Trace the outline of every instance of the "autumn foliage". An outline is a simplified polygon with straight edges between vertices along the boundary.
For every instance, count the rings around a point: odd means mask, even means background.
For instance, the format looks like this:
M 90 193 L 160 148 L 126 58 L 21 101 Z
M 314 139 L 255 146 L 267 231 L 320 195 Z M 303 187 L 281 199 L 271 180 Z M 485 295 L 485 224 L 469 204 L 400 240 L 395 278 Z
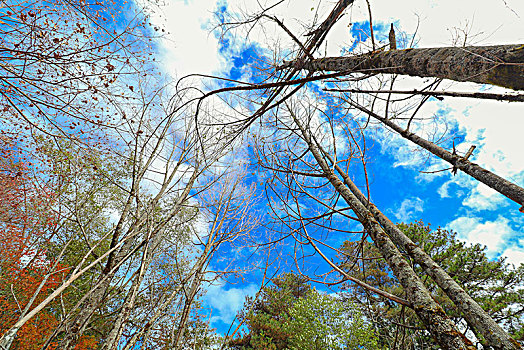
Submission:
M 0 173 L 0 334 L 4 333 L 17 321 L 20 316 L 45 299 L 62 282 L 64 275 L 68 273 L 68 268 L 47 258 L 46 253 L 46 246 L 53 237 L 57 229 L 58 215 L 53 212 L 54 197 L 51 189 L 36 182 L 31 175 L 31 166 L 29 162 L 24 162 L 13 145 L 3 142 L 1 150 Z M 22 327 L 12 347 L 14 349 L 40 349 L 57 326 L 59 322 L 56 316 L 56 308 L 60 306 L 56 302 L 40 312 Z M 86 338 L 81 341 L 76 349 L 91 349 L 97 344 L 92 338 Z M 47 349 L 55 349 L 57 345 L 52 342 Z

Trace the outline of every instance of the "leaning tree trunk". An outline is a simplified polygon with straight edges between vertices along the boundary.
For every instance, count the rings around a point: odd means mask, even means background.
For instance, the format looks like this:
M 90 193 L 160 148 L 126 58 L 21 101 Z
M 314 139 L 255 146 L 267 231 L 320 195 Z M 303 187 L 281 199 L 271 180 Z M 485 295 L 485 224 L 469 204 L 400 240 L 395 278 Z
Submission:
M 135 241 L 128 238 L 115 255 L 111 256 L 108 260 L 104 269 L 98 278 L 95 290 L 91 291 L 87 299 L 81 304 L 79 313 L 73 318 L 65 323 L 63 327 L 65 330 L 65 335 L 61 340 L 59 345 L 60 349 L 74 349 L 79 339 L 89 324 L 93 315 L 96 311 L 103 303 L 107 293 L 111 286 L 114 277 L 123 263 L 129 259 L 135 253 L 137 253 L 144 244 L 148 244 L 151 238 L 151 234 L 137 245 L 133 246 Z M 125 237 L 135 236 L 137 232 L 144 231 L 145 220 L 145 216 L 141 216 L 136 222 L 127 232 Z
M 417 245 L 383 214 L 374 204 L 370 202 L 352 181 L 346 172 L 337 164 L 333 165 L 342 178 L 345 184 L 358 199 L 373 215 L 384 229 L 394 243 L 408 254 L 412 258 L 414 262 L 420 265 L 424 270 L 437 284 L 453 302 L 461 312 L 469 325 L 473 326 L 473 330 L 475 334 L 480 333 L 494 350 L 517 350 L 523 348 L 503 330 L 457 282 L 421 248 Z M 332 164 L 333 161 L 327 153 L 320 149 Z
M 387 234 L 376 220 L 372 214 L 337 176 L 326 162 L 319 149 L 307 131 L 297 119 L 293 116 L 296 123 L 310 151 L 332 185 L 353 210 L 394 273 L 400 282 L 413 309 L 426 328 L 440 346 L 444 349 L 465 349 L 472 350 L 476 348 L 462 333 L 460 333 L 441 307 L 431 296 L 428 290 Z
M 189 291 L 186 291 L 184 286 L 186 296 L 182 313 L 176 333 L 176 334 L 171 345 L 174 350 L 180 348 L 180 343 L 182 339 L 184 333 L 187 327 L 187 323 L 192 306 L 196 295 L 201 285 L 202 281 L 202 266 L 195 275 L 190 287 Z
M 142 283 L 147 269 L 152 259 L 152 254 L 149 249 L 153 244 L 148 243 L 144 248 L 142 260 L 139 268 L 136 272 L 136 276 L 120 310 L 117 317 L 114 321 L 112 327 L 102 345 L 100 350 L 108 350 L 117 349 L 118 343 L 122 334 L 127 321 L 135 304 L 139 289 Z
M 300 62 L 287 62 L 281 68 L 286 68 L 292 66 L 297 66 L 310 71 L 329 71 L 346 72 L 385 73 L 424 77 L 433 77 L 466 82 L 472 82 L 496 85 L 516 90 L 524 90 L 524 44 L 514 45 L 482 46 L 476 47 L 454 47 L 411 49 L 383 51 L 345 57 L 329 57 L 312 60 L 300 65 Z
M 464 158 L 452 153 L 437 145 L 399 126 L 389 119 L 381 116 L 358 104 L 348 101 L 350 105 L 354 106 L 372 117 L 378 120 L 402 136 L 447 162 L 479 181 L 517 203 L 521 205 L 520 211 L 524 213 L 524 188 L 521 187 L 501 177 Z
M 64 326 L 65 334 L 60 343 L 60 348 L 69 350 L 75 348 L 79 339 L 88 325 L 93 315 L 103 302 L 107 292 L 111 286 L 111 283 L 118 269 L 119 268 L 114 268 L 125 259 L 130 246 L 133 242 L 129 239 L 118 254 L 112 261 L 113 262 L 99 277 L 97 283 L 98 287 L 93 291 L 81 306 L 79 313 L 72 319 L 66 322 Z

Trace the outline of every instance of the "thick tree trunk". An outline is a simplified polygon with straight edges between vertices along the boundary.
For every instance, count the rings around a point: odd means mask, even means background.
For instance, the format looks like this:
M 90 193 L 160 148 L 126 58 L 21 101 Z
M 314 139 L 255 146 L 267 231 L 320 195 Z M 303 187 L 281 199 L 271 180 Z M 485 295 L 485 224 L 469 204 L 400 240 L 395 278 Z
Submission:
M 522 349 L 522 347 L 490 317 L 470 295 L 434 261 L 417 245 L 413 242 L 395 225 L 373 205 L 371 205 L 371 210 L 393 241 L 407 253 L 412 258 L 414 262 L 420 265 L 425 271 L 437 284 L 455 304 L 469 324 L 473 326 L 487 341 L 493 349 L 500 350 L 511 350 Z
M 503 330 L 454 279 L 423 250 L 408 237 L 379 210 L 376 206 L 369 202 L 362 192 L 358 188 L 340 166 L 335 165 L 336 170 L 343 179 L 345 184 L 350 190 L 359 200 L 363 204 L 367 207 L 383 228 L 395 244 L 402 249 L 412 258 L 414 262 L 420 265 L 425 271 L 437 284 L 453 302 L 462 313 L 467 322 L 484 337 L 491 347 L 496 350 L 515 350 L 523 348 Z
M 524 44 L 514 45 L 482 46 L 478 47 L 452 47 L 394 50 L 344 57 L 334 57 L 320 58 L 304 63 L 301 68 L 311 71 L 329 71 L 346 72 L 385 73 L 424 77 L 434 77 L 458 81 L 497 85 L 516 90 L 524 90 Z M 297 63 L 293 63 L 285 63 L 284 68 Z
M 304 140 L 308 145 L 311 152 L 334 188 L 351 207 L 370 236 L 406 292 L 408 301 L 414 306 L 412 308 L 439 345 L 444 349 L 475 349 L 472 343 L 459 332 L 440 306 L 433 299 L 427 289 L 386 233 L 371 213 L 338 177 L 324 159 L 318 147 L 296 117 L 295 122 L 300 130 Z

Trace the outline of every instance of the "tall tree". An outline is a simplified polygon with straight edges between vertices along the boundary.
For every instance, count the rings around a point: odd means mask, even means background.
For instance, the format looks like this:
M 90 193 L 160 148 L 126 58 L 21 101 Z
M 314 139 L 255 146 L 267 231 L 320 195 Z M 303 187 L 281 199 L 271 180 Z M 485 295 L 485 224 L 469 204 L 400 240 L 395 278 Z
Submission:
M 469 246 L 457 239 L 457 233 L 439 228 L 434 230 L 420 222 L 398 225 L 406 234 L 449 273 L 495 320 L 505 326 L 515 339 L 522 340 L 524 303 L 523 292 L 519 288 L 524 277 L 524 264 L 516 267 L 505 262 L 505 257 L 490 261 L 486 255 L 486 248 L 478 244 Z M 392 303 L 386 303 L 365 291 L 356 289 L 351 285 L 347 285 L 348 297 L 354 298 L 364 305 L 368 306 L 366 314 L 375 321 L 385 341 L 384 346 L 405 348 L 419 342 L 419 346 L 432 344 L 431 339 L 425 338 L 423 329 L 411 311 Z M 347 241 L 341 249 L 342 267 L 350 274 L 366 281 L 372 285 L 391 292 L 400 292 L 399 283 L 392 275 L 389 269 L 374 247 L 367 241 L 361 244 Z M 447 295 L 431 279 L 424 279 L 425 283 L 431 291 L 432 295 L 456 323 L 475 333 L 477 340 L 477 347 L 489 348 L 489 344 L 465 319 L 460 310 L 456 309 Z M 419 272 L 421 267 L 412 261 Z M 415 337 L 409 336 L 414 333 Z
M 255 298 L 251 297 L 246 298 L 245 306 L 238 316 L 246 325 L 248 329 L 247 333 L 230 341 L 228 345 L 232 348 L 245 349 L 345 349 L 351 348 L 378 349 L 373 329 L 361 316 L 360 311 L 350 302 L 344 303 L 339 299 L 317 291 L 311 288 L 304 277 L 293 273 L 285 273 L 273 279 L 272 285 L 263 287 Z
M 289 311 L 290 320 L 285 324 L 285 328 L 293 335 L 290 340 L 289 348 L 293 350 L 304 349 L 312 350 L 329 349 L 337 350 L 350 349 L 361 349 L 372 350 L 379 349 L 373 326 L 364 321 L 361 311 L 350 302 L 343 302 L 338 298 L 312 290 L 306 296 L 299 299 Z
M 414 123 L 420 123 L 416 116 L 427 98 L 422 98 L 412 107 L 414 112 L 406 117 L 387 114 L 392 101 L 388 98 L 383 105 L 372 95 L 357 102 L 346 98 L 336 105 L 331 97 L 317 94 L 318 100 L 326 99 L 325 105 L 307 97 L 314 94 L 306 84 L 315 80 L 338 77 L 353 72 L 352 67 L 343 70 L 342 59 L 324 59 L 333 63 L 334 73 L 315 75 L 315 66 L 302 77 L 298 72 L 312 62 L 320 67 L 322 59 L 315 60 L 316 49 L 343 11 L 352 2 L 339 1 L 326 20 L 318 25 L 316 30 L 310 31 L 306 45 L 277 18 L 269 15 L 271 7 L 243 21 L 227 22 L 226 28 L 268 19 L 289 35 L 296 44 L 295 59 L 283 65 L 277 62 L 273 65 L 284 69 L 267 77 L 272 82 L 220 89 L 203 95 L 203 99 L 223 92 L 263 90 L 257 110 L 248 117 L 235 122 L 239 132 L 252 125 L 255 120 L 262 119 L 264 126 L 271 129 L 273 134 L 262 137 L 258 145 L 259 159 L 261 166 L 274 174 L 269 184 L 271 195 L 277 197 L 280 205 L 273 213 L 282 222 L 282 233 L 291 232 L 299 247 L 309 246 L 320 254 L 317 244 L 323 244 L 309 233 L 309 226 L 326 229 L 332 232 L 348 232 L 330 222 L 339 215 L 359 222 L 364 228 L 363 237 L 370 237 L 402 285 L 407 301 L 396 300 L 412 308 L 442 348 L 472 348 L 471 342 L 458 332 L 457 327 L 435 301 L 421 279 L 421 273 L 414 270 L 404 258 L 402 252 L 406 252 L 412 260 L 424 267 L 424 273 L 430 275 L 461 311 L 469 323 L 496 349 L 517 349 L 522 347 L 506 333 L 449 274 L 388 219 L 371 201 L 366 166 L 366 129 L 369 124 L 369 117 L 377 118 L 377 105 L 384 108 L 384 115 L 380 121 L 453 165 L 453 171 L 460 169 L 501 192 L 523 206 L 522 188 L 468 161 L 468 156 L 461 157 L 419 137 L 412 132 Z M 473 63 L 465 69 L 478 69 L 487 74 L 460 75 L 462 65 L 440 65 L 442 60 L 426 67 L 422 62 L 404 66 L 402 58 L 425 57 L 429 59 L 428 52 L 437 53 L 441 51 L 394 50 L 387 53 L 372 52 L 363 56 L 348 55 L 361 63 L 372 62 L 371 57 L 396 57 L 399 73 L 419 70 L 411 75 L 436 77 L 428 89 L 439 83 L 441 79 L 453 76 L 459 81 L 474 81 L 480 76 L 481 82 L 493 83 L 491 73 L 501 77 L 496 84 L 518 88 L 520 73 L 515 77 L 511 74 L 494 73 L 498 68 L 521 71 L 519 62 L 520 46 L 479 47 L 485 55 L 467 55 L 463 49 L 441 49 Z M 367 66 L 369 74 L 340 81 L 339 85 L 357 85 L 363 80 L 377 73 L 372 66 Z M 338 211 L 340 197 L 352 214 Z M 351 177 L 362 178 L 367 186 L 359 188 Z M 312 214 L 312 203 L 316 203 L 325 210 Z M 488 51 L 497 53 L 497 63 L 492 63 L 494 57 L 486 58 Z M 388 84 L 393 86 L 394 78 L 389 82 L 379 81 L 381 90 Z M 356 109 L 364 113 L 363 119 L 349 111 Z M 258 102 L 257 98 L 245 95 L 250 104 Z M 336 195 L 324 195 L 328 185 Z M 394 129 L 386 120 L 403 126 Z M 359 168 L 351 162 L 356 159 L 363 165 Z M 362 106 L 362 100 L 369 103 L 369 107 Z
M 247 298 L 243 309 L 239 314 L 239 318 L 245 323 L 249 330 L 247 334 L 229 341 L 229 347 L 240 349 L 288 349 L 290 345 L 290 339 L 293 334 L 286 324 L 290 320 L 289 311 L 297 300 L 306 296 L 311 288 L 304 277 L 291 273 L 286 273 L 277 277 L 272 280 L 272 285 L 264 287 L 256 298 L 250 297 Z

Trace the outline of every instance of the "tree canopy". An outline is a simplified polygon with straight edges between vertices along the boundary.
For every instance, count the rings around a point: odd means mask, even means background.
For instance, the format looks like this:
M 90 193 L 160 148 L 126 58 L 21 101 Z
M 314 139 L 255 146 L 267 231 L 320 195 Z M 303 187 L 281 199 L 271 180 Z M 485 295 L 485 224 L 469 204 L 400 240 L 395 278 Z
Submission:
M 452 40 L 427 43 L 418 34 L 428 19 L 418 18 L 410 29 L 396 7 L 415 11 L 415 5 L 351 0 L 307 2 L 230 0 L 213 2 L 212 19 L 184 11 L 194 5 L 203 13 L 205 2 L 178 2 L 86 0 L 4 0 L 0 5 L 0 344 L 0 349 L 263 349 L 521 349 L 524 338 L 524 266 L 514 258 L 523 255 L 524 165 L 505 156 L 520 147 L 507 143 L 521 136 L 507 118 L 522 114 L 524 82 L 524 47 L 515 29 L 506 38 L 489 41 L 469 25 L 452 31 Z M 490 31 L 501 8 L 520 24 L 523 6 L 505 1 L 488 5 L 494 17 L 478 31 Z M 192 48 L 173 56 L 173 48 L 189 40 L 195 49 L 213 41 L 216 57 L 192 55 Z M 195 30 L 208 30 L 206 44 L 193 39 Z M 436 219 L 444 228 L 433 229 L 424 223 Z M 175 22 L 183 28 L 169 36 L 168 29 Z M 495 124 L 504 124 L 504 136 L 497 135 Z M 212 60 L 220 68 L 204 72 Z M 488 148 L 487 142 L 500 142 L 501 148 Z M 205 292 L 218 289 L 214 299 Z M 489 126 L 481 123 L 491 113 Z M 204 71 L 187 71 L 196 65 Z
M 305 278 L 292 273 L 287 273 L 273 279 L 272 285 L 264 287 L 255 299 L 247 298 L 244 308 L 240 313 L 240 319 L 245 323 L 248 330 L 243 336 L 232 339 L 229 343 L 230 348 L 243 349 L 354 349 L 378 349 L 377 341 L 372 327 L 365 321 L 360 312 L 351 302 L 342 302 L 339 298 L 322 293 L 310 287 Z

